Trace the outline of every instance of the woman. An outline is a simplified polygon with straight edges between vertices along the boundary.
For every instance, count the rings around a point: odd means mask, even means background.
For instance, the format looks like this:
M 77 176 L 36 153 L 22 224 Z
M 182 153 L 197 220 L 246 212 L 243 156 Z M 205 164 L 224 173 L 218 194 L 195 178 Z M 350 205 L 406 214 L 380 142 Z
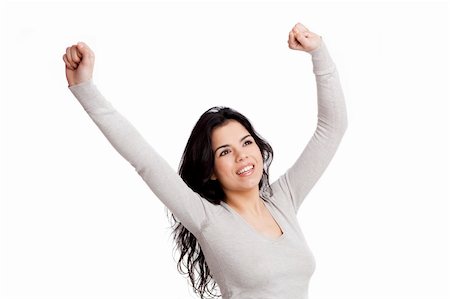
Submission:
M 298 22 L 289 33 L 288 45 L 290 49 L 311 53 L 314 73 L 316 77 L 318 102 L 318 121 L 316 130 L 303 152 L 291 168 L 273 183 L 269 185 L 269 168 L 273 154 L 271 146 L 259 136 L 245 117 L 232 109 L 221 107 L 211 108 L 202 115 L 193 129 L 182 158 L 178 175 L 168 164 L 143 138 L 138 132 L 101 94 L 93 83 L 94 52 L 85 44 L 79 43 L 68 48 L 63 56 L 69 88 L 92 119 L 119 153 L 130 162 L 155 194 L 171 212 L 176 225 L 174 237 L 181 254 L 178 264 L 180 272 L 182 264 L 186 267 L 194 290 L 203 298 L 208 294 L 213 295 L 217 282 L 222 298 L 307 298 L 309 280 L 315 268 L 315 260 L 305 240 L 296 216 L 301 203 L 322 174 L 334 155 L 347 127 L 346 108 L 337 70 L 321 37 L 311 31 Z

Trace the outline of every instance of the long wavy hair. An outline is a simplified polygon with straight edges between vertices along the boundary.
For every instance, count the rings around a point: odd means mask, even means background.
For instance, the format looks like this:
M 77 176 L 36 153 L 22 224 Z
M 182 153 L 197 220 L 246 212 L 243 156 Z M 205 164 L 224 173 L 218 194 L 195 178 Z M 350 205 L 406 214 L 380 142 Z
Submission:
M 259 183 L 259 189 L 262 197 L 271 196 L 272 192 L 269 181 L 269 167 L 273 158 L 273 150 L 269 143 L 259 136 L 248 119 L 240 113 L 228 107 L 213 107 L 204 112 L 194 126 L 183 153 L 179 167 L 179 174 L 184 181 L 191 189 L 210 202 L 217 205 L 225 199 L 225 194 L 218 180 L 211 180 L 214 167 L 214 154 L 211 139 L 212 133 L 215 128 L 225 125 L 229 120 L 235 120 L 242 124 L 254 139 L 262 154 L 264 164 L 262 177 Z M 195 293 L 199 294 L 201 299 L 208 298 L 221 298 L 217 293 L 217 285 L 212 276 L 199 243 L 193 234 L 183 226 L 179 220 L 171 213 L 173 233 L 173 238 L 176 244 L 175 248 L 180 252 L 177 268 L 180 273 L 189 275 L 190 282 Z

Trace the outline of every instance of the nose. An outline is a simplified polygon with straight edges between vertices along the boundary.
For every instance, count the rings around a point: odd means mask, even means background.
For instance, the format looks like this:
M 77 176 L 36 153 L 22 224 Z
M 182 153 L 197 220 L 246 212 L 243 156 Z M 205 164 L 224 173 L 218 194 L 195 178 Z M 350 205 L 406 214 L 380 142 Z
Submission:
M 246 152 L 242 150 L 238 150 L 240 151 L 236 151 L 236 161 L 239 162 L 240 162 L 248 158 L 248 156 Z

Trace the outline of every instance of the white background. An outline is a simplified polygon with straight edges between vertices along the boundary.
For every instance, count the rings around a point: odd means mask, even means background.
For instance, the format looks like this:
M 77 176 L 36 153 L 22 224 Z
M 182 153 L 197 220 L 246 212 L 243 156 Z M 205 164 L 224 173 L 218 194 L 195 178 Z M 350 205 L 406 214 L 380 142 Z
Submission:
M 248 116 L 256 128 L 274 147 L 275 156 L 271 171 L 272 181 L 285 171 L 299 155 L 315 129 L 317 111 L 315 78 L 309 53 L 290 50 L 287 45 L 288 33 L 297 21 L 322 36 L 338 69 L 347 103 L 349 126 L 335 157 L 300 209 L 298 219 L 316 259 L 317 267 L 310 284 L 310 299 L 449 299 L 449 99 L 449 7 L 447 3 L 258 2 L 67 2 L 2 2 L 0 7 L 1 49 L 1 120 L 0 298 L 195 298 L 186 278 L 177 272 L 169 224 L 164 207 L 130 165 L 110 145 L 67 88 L 62 57 L 67 46 L 84 40 L 96 53 L 94 80 L 104 95 L 176 169 L 191 129 L 202 112 L 215 105 L 230 106 Z

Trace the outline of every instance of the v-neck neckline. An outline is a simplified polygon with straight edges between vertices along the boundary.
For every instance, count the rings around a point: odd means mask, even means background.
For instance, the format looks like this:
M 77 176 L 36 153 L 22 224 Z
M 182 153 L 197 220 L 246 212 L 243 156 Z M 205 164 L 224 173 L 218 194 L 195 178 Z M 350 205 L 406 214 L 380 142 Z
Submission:
M 262 238 L 267 241 L 274 242 L 278 242 L 285 238 L 286 236 L 286 232 L 275 215 L 275 214 L 271 209 L 270 205 L 266 203 L 267 202 L 263 199 L 263 203 L 267 209 L 272 218 L 276 223 L 282 232 L 283 233 L 279 236 L 274 238 L 266 235 L 260 232 L 255 228 L 242 216 L 233 208 L 224 201 L 220 202 L 230 209 L 233 214 L 246 226 L 256 235 L 260 238 Z

